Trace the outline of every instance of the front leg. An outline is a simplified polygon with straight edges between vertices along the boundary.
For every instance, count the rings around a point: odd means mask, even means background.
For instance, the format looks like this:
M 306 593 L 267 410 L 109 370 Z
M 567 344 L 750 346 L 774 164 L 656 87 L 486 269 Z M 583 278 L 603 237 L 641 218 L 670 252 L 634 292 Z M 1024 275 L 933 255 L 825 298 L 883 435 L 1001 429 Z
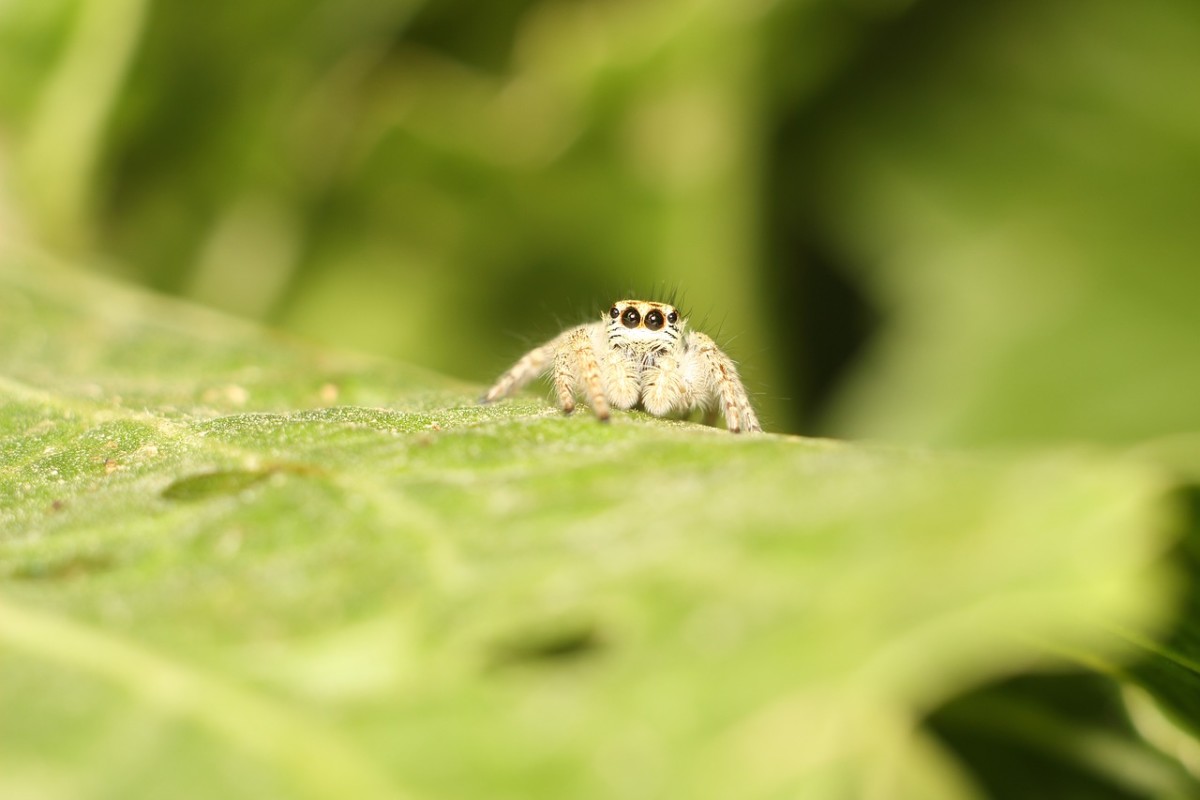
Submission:
M 624 410 L 632 409 L 639 403 L 641 391 L 641 382 L 638 365 L 623 348 L 610 346 L 602 330 L 593 336 L 593 345 L 595 352 L 602 353 L 601 368 L 603 374 L 605 393 L 612 406 Z
M 693 388 L 695 400 L 702 404 L 712 398 L 719 402 L 730 432 L 761 432 L 761 427 L 751 405 L 734 363 L 726 354 L 719 349 L 711 338 L 702 333 L 692 331 L 687 334 L 685 376 Z
M 648 368 L 644 374 L 645 385 L 641 398 L 642 405 L 647 412 L 656 417 L 664 417 L 674 412 L 688 410 L 692 404 L 689 397 L 689 392 L 678 361 L 672 355 L 661 355 L 653 367 Z
M 610 409 L 604 390 L 601 371 L 592 342 L 594 326 L 586 325 L 571 330 L 564 334 L 562 343 L 555 352 L 553 373 L 554 383 L 564 412 L 569 413 L 574 410 L 574 387 L 581 387 L 589 404 L 600 421 L 607 421 L 610 417 Z

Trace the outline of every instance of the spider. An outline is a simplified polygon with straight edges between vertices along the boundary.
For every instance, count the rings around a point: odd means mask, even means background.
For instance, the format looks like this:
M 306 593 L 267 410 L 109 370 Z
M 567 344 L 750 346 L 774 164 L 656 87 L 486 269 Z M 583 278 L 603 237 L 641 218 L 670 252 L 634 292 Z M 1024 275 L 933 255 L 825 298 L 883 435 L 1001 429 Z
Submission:
M 608 421 L 611 406 L 621 409 L 640 407 L 655 417 L 703 410 L 706 423 L 714 424 L 719 409 L 731 433 L 762 431 L 733 362 L 706 334 L 687 329 L 687 320 L 671 304 L 640 300 L 619 300 L 598 321 L 568 329 L 550 341 L 528 352 L 497 380 L 481 400 L 486 404 L 509 396 L 540 375 L 550 371 L 561 409 L 568 414 L 575 409 L 577 396 L 582 394 L 600 421 Z

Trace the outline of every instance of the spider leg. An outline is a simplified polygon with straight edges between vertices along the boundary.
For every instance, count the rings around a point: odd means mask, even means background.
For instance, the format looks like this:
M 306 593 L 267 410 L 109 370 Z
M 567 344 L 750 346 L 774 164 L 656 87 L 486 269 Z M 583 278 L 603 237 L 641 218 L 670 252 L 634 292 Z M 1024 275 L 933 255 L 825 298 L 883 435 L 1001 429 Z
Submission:
M 604 392 L 601 371 L 592 342 L 594 325 L 585 325 L 571 330 L 563 335 L 561 344 L 554 354 L 553 378 L 562 409 L 568 413 L 574 410 L 574 386 L 580 386 L 588 402 L 599 420 L 606 421 L 610 418 L 609 404 Z
M 481 399 L 480 403 L 491 403 L 511 395 L 544 372 L 549 366 L 562 336 L 560 336 L 528 352 L 497 380 Z
M 594 343 L 595 351 L 604 355 L 600 362 L 606 396 L 612 406 L 624 410 L 631 409 L 638 404 L 641 392 L 640 377 L 636 362 L 632 361 L 624 350 L 617 348 L 606 347 L 604 339 Z
M 660 417 L 688 408 L 691 404 L 688 400 L 688 388 L 677 359 L 672 355 L 661 355 L 654 366 L 644 372 L 644 388 L 641 399 L 643 406 L 648 413 Z
M 687 356 L 691 361 L 691 369 L 686 371 L 691 378 L 697 401 L 702 402 L 711 398 L 719 401 L 728 429 L 732 432 L 758 432 L 762 430 L 739 377 L 734 362 L 716 346 L 715 342 L 705 334 L 693 331 L 687 334 Z

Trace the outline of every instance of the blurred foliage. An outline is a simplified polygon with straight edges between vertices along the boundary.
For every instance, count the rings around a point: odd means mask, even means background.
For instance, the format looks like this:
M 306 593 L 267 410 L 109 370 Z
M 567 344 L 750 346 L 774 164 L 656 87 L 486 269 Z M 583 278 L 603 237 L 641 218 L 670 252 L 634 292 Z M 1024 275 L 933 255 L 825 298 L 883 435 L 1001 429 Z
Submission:
M 43 240 L 113 256 L 148 283 L 324 339 L 384 352 L 483 381 L 517 355 L 528 337 L 555 334 L 560 325 L 589 317 L 619 295 L 680 291 L 701 316 L 723 320 L 758 384 L 774 385 L 759 302 L 756 218 L 761 57 L 757 34 L 772 9 L 765 5 L 692 3 L 494 3 L 482 13 L 466 3 L 349 3 L 336 1 L 194 8 L 147 5 L 121 89 L 112 94 L 109 118 L 69 169 L 91 175 L 68 199 L 40 187 L 60 184 L 59 159 L 39 146 L 37 129 L 17 135 L 17 207 L 33 211 L 27 222 Z M 23 82 L 27 111 L 44 119 L 41 130 L 77 126 L 78 109 L 49 107 L 44 98 L 57 84 L 92 93 L 95 71 L 79 68 L 73 54 L 90 46 L 82 15 L 34 93 Z M 43 15 L 2 26 L 10 38 L 29 36 L 29 25 L 61 26 Z
M 5 159 L 5 227 L 144 281 L 329 342 L 390 354 L 474 380 L 485 381 L 531 342 L 596 312 L 616 295 L 681 292 L 689 309 L 738 356 L 772 427 L 957 443 L 1083 437 L 1126 440 L 1198 426 L 1200 383 L 1183 375 L 1199 353 L 1192 267 L 1200 247 L 1194 216 L 1200 159 L 1200 107 L 1186 101 L 1200 77 L 1200 8 L 1191 0 L 1025 0 L 1021 2 L 721 1 L 438 0 L 260 2 L 203 8 L 138 0 L 41 0 L 0 5 L 0 149 Z
M 1058 0 L 1045 2 L 924 5 L 896 26 L 800 123 L 812 145 L 789 152 L 785 181 L 807 187 L 823 234 L 888 312 L 887 328 L 835 408 L 836 429 L 847 433 L 960 444 L 1074 438 L 1122 441 L 1200 428 L 1200 316 L 1197 312 L 1200 249 L 1200 105 L 1189 100 L 1200 79 L 1200 4 L 1184 0 L 1137 3 Z
M 1086 440 L 1125 444 L 1172 471 L 1183 486 L 1200 484 L 1200 335 L 1197 210 L 1200 206 L 1200 5 L 1193 0 L 994 0 L 965 4 L 942 0 L 494 0 L 298 0 L 194 6 L 137 0 L 10 0 L 0 3 L 0 235 L 317 340 L 400 357 L 481 384 L 536 340 L 589 316 L 617 295 L 681 293 L 696 321 L 738 357 L 768 428 L 963 446 Z M 1195 762 L 1198 630 L 1185 613 L 1172 636 L 1143 644 L 1148 659 L 1130 673 L 1171 715 L 1147 724 L 1149 703 L 1131 703 L 1138 724 L 1111 723 L 1104 735 L 1145 737 L 1185 763 Z M 1030 755 L 995 749 L 1016 731 L 1094 726 L 1043 701 L 1051 694 L 1005 683 L 947 708 L 940 724 L 999 797 L 993 766 Z M 1045 758 L 1066 777 L 1103 760 L 1060 749 Z M 261 386 L 293 406 L 312 399 L 271 372 Z M 1200 567 L 1184 545 L 1185 609 L 1193 607 Z M 1031 714 L 991 717 L 1006 697 Z M 1101 778 L 1110 792 L 1154 793 Z

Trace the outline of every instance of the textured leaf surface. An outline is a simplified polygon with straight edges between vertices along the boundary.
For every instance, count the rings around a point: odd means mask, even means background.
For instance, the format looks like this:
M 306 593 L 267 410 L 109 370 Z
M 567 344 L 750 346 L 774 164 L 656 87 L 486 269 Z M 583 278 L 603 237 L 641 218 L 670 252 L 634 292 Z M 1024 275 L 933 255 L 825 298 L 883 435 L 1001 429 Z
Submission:
M 1048 658 L 1044 642 L 1097 659 L 1117 656 L 1105 624 L 1139 628 L 1158 616 L 1165 600 L 1161 575 L 1151 568 L 1168 527 L 1161 479 L 1139 465 L 1076 452 L 986 459 L 775 436 L 737 437 L 691 425 L 622 414 L 606 427 L 585 416 L 563 418 L 538 397 L 480 408 L 475 388 L 397 365 L 318 353 L 220 317 L 11 257 L 0 268 L 0 790 L 4 797 L 705 797 L 971 796 L 971 789 L 915 723 L 926 709 L 975 682 Z

